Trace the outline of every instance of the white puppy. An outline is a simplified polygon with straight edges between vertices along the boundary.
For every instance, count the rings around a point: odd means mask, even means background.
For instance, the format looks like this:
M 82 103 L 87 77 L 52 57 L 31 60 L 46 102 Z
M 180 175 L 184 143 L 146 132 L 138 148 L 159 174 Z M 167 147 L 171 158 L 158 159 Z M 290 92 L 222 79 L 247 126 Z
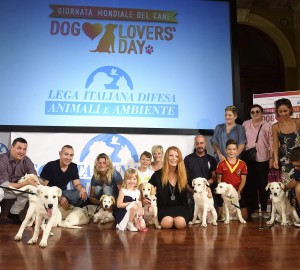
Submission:
M 83 208 L 77 207 L 75 207 L 71 209 L 67 215 L 64 220 L 63 219 L 59 225 L 60 227 L 76 229 L 82 228 L 77 225 L 84 225 L 89 224 L 90 219 L 88 214 Z
M 29 201 L 29 205 L 25 218 L 22 223 L 20 227 L 18 232 L 14 238 L 16 240 L 21 240 L 22 238 L 23 233 L 27 225 L 27 227 L 32 226 L 36 215 L 36 205 L 37 197 L 36 192 L 37 188 L 29 185 L 19 189 L 17 190 L 26 191 L 30 189 L 30 191 L 34 194 L 30 194 L 28 195 Z M 20 183 L 25 181 L 29 178 L 31 178 L 35 180 L 39 187 L 40 183 L 39 179 L 36 175 L 32 174 L 27 174 L 19 180 Z M 42 223 L 42 229 L 44 229 L 44 225 Z M 57 227 L 58 221 L 55 222 L 55 223 Z M 50 235 L 54 235 L 51 233 L 50 231 Z
M 161 226 L 159 225 L 157 213 L 158 213 L 157 203 L 156 192 L 156 188 L 151 184 L 147 182 L 146 182 L 139 185 L 139 189 L 141 193 L 142 199 L 143 201 L 146 197 L 149 201 L 150 199 L 150 204 L 146 204 L 143 208 L 144 208 L 144 216 L 146 223 L 147 224 L 152 225 L 150 224 L 154 224 L 156 229 L 161 229 Z
M 281 221 L 281 225 L 285 226 L 286 225 L 288 224 L 288 218 L 292 217 L 292 220 L 298 222 L 299 218 L 295 209 L 290 203 L 288 199 L 285 194 L 284 188 L 284 184 L 280 182 L 273 182 L 267 184 L 266 189 L 267 191 L 269 189 L 271 193 L 270 198 L 272 202 L 272 206 L 271 219 L 265 223 L 269 224 L 273 224 L 277 213 L 279 216 L 279 220 Z
M 224 202 L 223 207 L 224 212 L 225 210 L 225 219 L 224 223 L 228 225 L 230 221 L 230 217 L 234 218 L 235 215 L 237 215 L 238 219 L 241 223 L 246 223 L 242 216 L 239 204 L 239 201 L 238 194 L 235 188 L 230 184 L 224 183 L 226 182 L 220 182 L 215 190 L 216 194 L 221 194 L 221 196 Z
M 109 222 L 114 220 L 113 213 L 113 208 L 115 204 L 115 200 L 114 196 L 108 195 L 102 195 L 100 199 L 100 203 L 102 207 L 101 207 L 99 211 L 94 214 L 93 218 L 93 222 L 95 223 L 99 222 L 102 224 Z
M 204 178 L 199 177 L 194 179 L 193 178 L 192 185 L 194 189 L 194 195 L 193 195 L 195 203 L 194 214 L 193 219 L 190 223 L 190 224 L 194 224 L 198 222 L 196 222 L 197 216 L 199 219 L 202 227 L 207 227 L 207 223 L 212 223 L 213 225 L 217 225 L 217 213 L 214 207 L 214 201 L 212 197 L 210 199 L 208 196 L 208 190 L 207 190 L 209 185 L 208 181 Z
M 28 244 L 35 244 L 38 239 L 40 228 L 45 219 L 47 219 L 47 223 L 45 226 L 42 238 L 39 245 L 41 247 L 46 247 L 51 228 L 58 225 L 61 220 L 61 213 L 58 208 L 58 197 L 62 195 L 61 189 L 57 187 L 39 186 L 37 188 L 31 185 L 26 185 L 18 190 L 28 190 L 36 194 L 37 198 L 34 203 L 35 207 L 30 209 L 32 209 L 35 211 L 36 217 L 36 223 L 34 231 L 32 238 L 28 242 Z M 24 230 L 26 224 L 23 228 L 22 225 L 18 233 L 15 238 L 15 240 L 20 240 L 22 236 L 23 231 L 20 231 L 22 227 Z

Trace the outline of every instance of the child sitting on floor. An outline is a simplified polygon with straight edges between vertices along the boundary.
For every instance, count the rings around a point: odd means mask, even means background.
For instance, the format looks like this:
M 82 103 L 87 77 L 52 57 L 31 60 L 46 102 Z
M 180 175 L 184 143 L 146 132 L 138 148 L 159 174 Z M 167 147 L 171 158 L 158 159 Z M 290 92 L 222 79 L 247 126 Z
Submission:
M 130 168 L 125 173 L 124 177 L 124 181 L 117 200 L 116 220 L 117 226 L 116 224 L 117 229 L 124 231 L 126 229 L 135 232 L 139 230 L 144 232 L 147 228 L 143 216 L 143 210 L 141 200 L 141 192 L 137 189 L 138 179 L 138 173 L 136 169 Z

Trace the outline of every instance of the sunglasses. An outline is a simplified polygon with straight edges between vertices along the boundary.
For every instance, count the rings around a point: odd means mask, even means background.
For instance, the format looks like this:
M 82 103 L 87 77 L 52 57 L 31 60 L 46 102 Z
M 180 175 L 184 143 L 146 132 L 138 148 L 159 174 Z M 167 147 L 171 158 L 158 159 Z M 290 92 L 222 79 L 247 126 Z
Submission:
M 257 111 L 252 111 L 249 113 L 254 114 L 256 114 L 254 113 L 258 114 L 262 112 L 259 110 L 255 110 Z

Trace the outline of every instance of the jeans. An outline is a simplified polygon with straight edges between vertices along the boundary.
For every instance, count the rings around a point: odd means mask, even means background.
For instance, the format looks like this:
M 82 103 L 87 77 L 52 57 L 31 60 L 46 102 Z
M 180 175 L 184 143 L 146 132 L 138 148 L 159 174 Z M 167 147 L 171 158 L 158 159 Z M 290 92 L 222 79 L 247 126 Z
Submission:
M 68 203 L 74 206 L 80 206 L 83 202 L 83 201 L 80 197 L 80 192 L 77 190 L 63 190 L 62 192 L 62 196 L 66 198 L 68 201 Z
M 112 194 L 113 196 L 113 191 L 112 187 L 109 186 L 104 184 L 103 186 L 95 186 L 95 188 L 94 193 L 96 198 L 99 199 L 100 199 L 103 194 L 111 196 Z

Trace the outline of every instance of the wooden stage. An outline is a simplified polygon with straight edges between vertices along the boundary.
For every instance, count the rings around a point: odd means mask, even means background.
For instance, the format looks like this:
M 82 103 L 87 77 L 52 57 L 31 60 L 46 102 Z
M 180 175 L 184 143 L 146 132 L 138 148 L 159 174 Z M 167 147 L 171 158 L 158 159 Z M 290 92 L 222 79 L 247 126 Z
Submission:
M 32 228 L 27 228 L 24 233 L 22 241 L 14 241 L 14 235 L 18 232 L 19 225 L 12 224 L 2 216 L 2 221 L 0 225 L 0 267 L 4 270 L 28 269 L 33 270 L 57 270 L 124 269 L 228 269 L 232 270 L 239 269 L 300 269 L 300 253 L 299 249 L 300 229 L 291 226 L 283 227 L 278 224 L 270 228 L 260 229 L 261 221 L 250 221 L 244 225 L 234 220 L 229 226 L 219 222 L 217 226 L 209 225 L 206 229 L 197 225 L 190 226 L 182 230 L 157 230 L 152 227 L 146 232 L 116 231 L 114 222 L 103 225 L 93 224 L 86 225 L 79 229 L 53 228 L 54 236 L 49 236 L 47 248 L 41 248 L 37 245 L 26 245 L 32 234 Z

